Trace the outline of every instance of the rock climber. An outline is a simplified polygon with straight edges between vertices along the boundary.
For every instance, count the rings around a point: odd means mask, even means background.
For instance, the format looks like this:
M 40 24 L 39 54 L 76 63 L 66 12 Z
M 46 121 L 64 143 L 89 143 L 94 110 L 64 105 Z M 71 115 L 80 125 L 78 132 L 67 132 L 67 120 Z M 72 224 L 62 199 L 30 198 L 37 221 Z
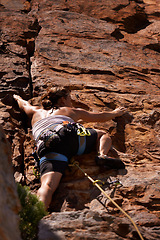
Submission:
M 79 108 L 74 108 L 72 105 L 71 93 L 68 87 L 53 87 L 48 90 L 47 93 L 42 96 L 41 101 L 42 107 L 33 106 L 28 101 L 24 100 L 19 96 L 14 94 L 13 97 L 17 102 L 20 109 L 25 112 L 31 121 L 32 131 L 37 147 L 37 153 L 40 161 L 41 186 L 37 193 L 38 197 L 44 204 L 47 210 L 51 202 L 53 194 L 57 188 L 63 175 L 68 163 L 73 156 L 91 152 L 96 145 L 98 149 L 99 155 L 95 158 L 97 165 L 104 165 L 111 169 L 124 169 L 125 167 L 124 163 L 119 159 L 111 158 L 107 156 L 112 144 L 109 134 L 102 130 L 90 128 L 84 128 L 78 121 L 82 120 L 86 122 L 104 122 L 123 115 L 127 110 L 123 107 L 116 108 L 115 110 L 108 112 L 102 112 L 98 113 L 92 112 Z

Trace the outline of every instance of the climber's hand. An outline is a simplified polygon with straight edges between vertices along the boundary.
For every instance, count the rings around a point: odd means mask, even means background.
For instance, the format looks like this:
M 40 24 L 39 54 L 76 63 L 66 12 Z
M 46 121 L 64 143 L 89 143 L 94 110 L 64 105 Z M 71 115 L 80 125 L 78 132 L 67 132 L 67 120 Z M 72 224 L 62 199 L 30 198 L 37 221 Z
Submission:
M 119 117 L 126 113 L 127 111 L 127 109 L 123 107 L 120 107 L 116 108 L 113 112 L 115 115 L 115 117 Z

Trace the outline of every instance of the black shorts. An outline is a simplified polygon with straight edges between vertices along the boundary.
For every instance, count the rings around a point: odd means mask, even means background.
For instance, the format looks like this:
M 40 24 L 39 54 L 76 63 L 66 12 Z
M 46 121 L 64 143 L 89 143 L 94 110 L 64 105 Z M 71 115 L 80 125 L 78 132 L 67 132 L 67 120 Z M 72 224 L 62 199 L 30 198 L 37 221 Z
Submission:
M 47 160 L 49 161 L 45 161 L 40 164 L 40 172 L 41 176 L 46 173 L 54 171 L 55 172 L 59 172 L 63 174 L 64 174 L 65 170 L 68 165 L 68 163 L 64 161 L 54 160 Z
M 85 148 L 81 151 L 79 153 L 79 149 L 80 139 L 84 138 L 77 135 L 77 128 L 73 128 L 72 131 L 69 131 L 64 128 L 62 128 L 59 133 L 60 138 L 55 140 L 51 143 L 49 147 L 46 147 L 44 142 L 41 144 L 38 150 L 38 154 L 41 158 L 47 154 L 52 152 L 59 153 L 67 157 L 68 158 L 68 162 L 62 161 L 57 161 L 56 159 L 52 160 L 48 160 L 41 163 L 40 166 L 40 171 L 41 175 L 48 172 L 52 171 L 59 172 L 63 174 L 67 166 L 70 159 L 74 156 L 89 153 L 94 149 L 95 149 L 97 138 L 97 131 L 91 128 L 85 128 L 89 131 L 90 135 L 85 136 Z

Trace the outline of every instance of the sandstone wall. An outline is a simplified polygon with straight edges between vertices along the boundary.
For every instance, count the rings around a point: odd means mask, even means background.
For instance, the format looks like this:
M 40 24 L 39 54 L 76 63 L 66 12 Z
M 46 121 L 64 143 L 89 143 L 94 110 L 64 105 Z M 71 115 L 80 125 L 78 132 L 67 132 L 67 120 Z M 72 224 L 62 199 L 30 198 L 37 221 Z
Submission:
M 16 186 L 13 176 L 13 172 L 11 158 L 11 149 L 9 144 L 6 138 L 1 126 L 0 127 L 0 196 L 0 239 L 5 240 L 20 240 L 20 234 L 18 224 L 19 219 L 17 215 L 19 210 L 20 210 L 20 204 L 17 193 Z
M 141 1 L 120 0 L 115 1 L 107 0 L 72 1 L 36 0 L 28 1 L 20 0 L 8 1 L 2 0 L 0 5 L 1 11 L 1 25 L 2 35 L 0 45 L 1 54 L 0 121 L 12 146 L 14 172 L 16 180 L 28 184 L 35 193 L 39 186 L 39 182 L 33 174 L 33 159 L 31 155 L 33 144 L 31 133 L 26 117 L 20 112 L 12 97 L 13 92 L 37 105 L 39 99 L 48 86 L 61 85 L 71 86 L 73 90 L 72 95 L 75 105 L 94 111 L 111 110 L 119 106 L 127 107 L 129 113 L 125 116 L 103 124 L 93 123 L 88 126 L 107 130 L 111 135 L 114 147 L 110 155 L 119 157 L 126 163 L 126 172 L 115 172 L 100 168 L 95 165 L 94 159 L 96 152 L 78 158 L 81 167 L 95 179 L 100 179 L 106 181 L 104 188 L 136 221 L 146 239 L 157 239 L 160 231 L 159 225 L 160 195 L 159 191 L 160 131 L 160 42 L 159 32 L 160 26 L 160 4 L 158 0 L 152 1 L 145 0 Z M 72 219 L 72 211 L 86 221 L 86 224 L 67 226 L 66 228 L 60 229 L 56 226 L 53 217 L 42 222 L 40 231 L 44 230 L 53 237 L 58 230 L 62 233 L 56 238 L 76 239 L 82 239 L 81 234 L 86 231 L 86 238 L 103 239 L 103 236 L 99 234 L 102 228 L 106 238 L 113 233 L 113 239 L 138 239 L 132 226 L 119 223 L 122 231 L 117 231 L 114 227 L 110 229 L 110 217 L 94 217 L 96 213 L 92 212 L 101 210 L 105 214 L 102 202 L 107 206 L 109 216 L 113 215 L 117 222 L 124 217 L 93 187 L 78 169 L 71 167 L 66 173 L 58 190 L 53 199 L 51 210 L 61 212 L 68 211 L 68 215 L 69 223 Z M 118 188 L 108 188 L 108 182 L 118 177 L 124 185 Z M 98 219 L 90 229 L 85 212 L 87 207 L 91 212 L 90 221 Z M 60 220 L 62 213 L 57 213 Z M 82 211 L 80 215 L 77 211 Z M 77 231 L 82 233 L 77 235 Z

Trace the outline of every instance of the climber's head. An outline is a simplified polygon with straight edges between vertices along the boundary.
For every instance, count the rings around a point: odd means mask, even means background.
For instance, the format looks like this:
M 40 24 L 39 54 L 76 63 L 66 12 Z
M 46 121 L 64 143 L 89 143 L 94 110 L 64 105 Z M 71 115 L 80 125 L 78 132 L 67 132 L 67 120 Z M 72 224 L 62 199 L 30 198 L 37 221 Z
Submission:
M 52 108 L 56 108 L 65 106 L 70 107 L 72 107 L 70 92 L 71 92 L 69 88 L 70 87 L 52 87 L 54 88 L 50 88 L 46 91 L 48 92 L 42 96 L 41 101 L 42 105 L 44 109 L 48 110 Z

